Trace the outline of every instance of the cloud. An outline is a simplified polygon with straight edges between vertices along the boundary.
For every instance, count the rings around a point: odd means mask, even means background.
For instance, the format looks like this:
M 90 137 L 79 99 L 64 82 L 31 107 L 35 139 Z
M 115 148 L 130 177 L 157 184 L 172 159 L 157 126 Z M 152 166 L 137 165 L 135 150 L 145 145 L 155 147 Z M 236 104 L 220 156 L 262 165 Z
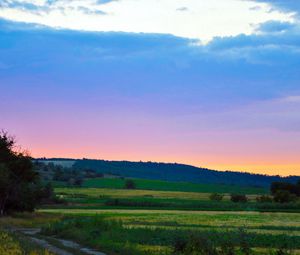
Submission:
M 28 1 L 8 0 L 3 0 L 0 4 L 0 8 L 12 9 L 19 10 L 19 11 L 32 13 L 37 15 L 41 15 L 44 13 L 49 11 L 50 9 L 50 7 L 46 5 L 41 5 L 33 1 L 33 2 Z
M 300 2 L 296 0 L 254 0 L 257 2 L 269 3 L 270 4 L 275 7 L 275 8 L 285 12 L 291 12 L 296 13 L 297 16 L 299 16 L 300 12 Z
M 249 9 L 253 11 L 257 11 L 262 9 L 262 7 L 257 5 L 257 6 L 250 7 Z
M 88 14 L 95 15 L 106 15 L 107 13 L 103 11 L 99 10 L 95 10 L 91 9 L 81 6 L 80 6 L 76 9 L 79 11 L 85 14 L 90 15 Z
M 171 34 L 175 36 L 193 39 L 197 39 L 203 43 L 207 43 L 217 36 L 221 37 L 234 36 L 241 34 L 249 35 L 255 33 L 255 26 L 267 21 L 276 21 L 287 22 L 292 20 L 291 15 L 280 11 L 269 12 L 269 6 L 265 4 L 259 4 L 248 1 L 225 0 L 221 1 L 206 1 L 194 0 L 186 1 L 182 7 L 182 0 L 165 0 L 155 1 L 141 0 L 137 1 L 133 0 L 124 0 L 120 1 L 106 0 L 64 0 L 58 1 L 54 0 L 50 1 L 42 0 L 3 0 L 0 10 L 0 17 L 10 20 L 19 22 L 34 23 L 55 28 L 79 30 L 80 31 L 118 32 L 119 31 L 133 33 L 150 33 Z M 252 9 L 259 6 L 260 8 Z
M 100 32 L 83 32 L 64 30 L 53 30 L 48 28 L 36 27 L 30 30 L 28 25 L 1 21 L 0 26 L 0 61 L 10 66 L 9 72 L 2 72 L 2 78 L 15 76 L 20 77 L 25 76 L 34 77 L 41 73 L 45 75 L 44 80 L 58 85 L 67 77 L 69 83 L 79 87 L 83 78 L 87 87 L 94 88 L 100 87 L 109 92 L 116 91 L 123 95 L 134 95 L 141 98 L 149 104 L 154 101 L 164 102 L 164 107 L 157 103 L 158 113 L 164 112 L 170 114 L 192 112 L 201 110 L 214 111 L 222 105 L 223 109 L 239 104 L 246 104 L 252 101 L 277 98 L 283 95 L 291 95 L 299 90 L 300 46 L 299 34 L 296 29 L 289 30 L 282 33 L 269 33 L 253 35 L 240 35 L 235 37 L 217 38 L 207 45 L 199 45 L 196 40 L 182 38 L 170 35 L 134 33 Z M 12 47 L 10 51 L 6 49 Z
M 175 9 L 178 11 L 184 11 L 182 12 L 187 11 L 190 10 L 186 7 L 182 7 Z
M 120 1 L 118 0 L 97 0 L 96 3 L 100 5 L 109 3 L 117 1 Z
M 283 32 L 289 30 L 290 30 L 296 27 L 296 24 L 295 24 L 288 22 L 287 22 L 270 21 L 263 23 L 258 27 L 257 31 L 263 32 L 266 33 Z
M 104 144 L 103 151 L 107 150 L 106 143 L 120 149 L 120 155 L 131 146 L 135 146 L 137 152 L 152 144 L 154 156 L 159 146 L 162 153 L 176 147 L 176 155 L 181 158 L 183 152 L 198 159 L 200 154 L 211 153 L 213 159 L 223 157 L 227 159 L 229 154 L 236 159 L 237 155 L 245 157 L 261 157 L 263 162 L 268 154 L 270 158 L 285 156 L 288 163 L 299 159 L 300 105 L 300 72 L 300 39 L 298 26 L 283 29 L 272 29 L 254 34 L 223 37 L 216 37 L 206 45 L 199 44 L 198 40 L 189 39 L 165 34 L 150 33 L 92 32 L 58 29 L 4 20 L 0 20 L 0 61 L 7 69 L 0 68 L 0 110 L 1 122 L 12 128 L 21 127 L 24 132 L 32 132 L 33 139 L 41 139 L 47 133 L 60 138 L 62 129 L 72 142 L 81 133 L 85 147 L 87 135 L 92 144 Z M 70 150 L 79 147 L 77 143 L 69 147 Z M 93 147 L 93 151 L 100 151 L 99 147 Z

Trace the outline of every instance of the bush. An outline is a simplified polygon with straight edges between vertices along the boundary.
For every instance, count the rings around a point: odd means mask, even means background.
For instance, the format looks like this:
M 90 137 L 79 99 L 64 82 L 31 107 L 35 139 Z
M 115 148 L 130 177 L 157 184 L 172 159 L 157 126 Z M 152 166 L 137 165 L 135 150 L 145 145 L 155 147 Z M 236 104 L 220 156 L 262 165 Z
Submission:
M 294 184 L 285 182 L 273 182 L 271 185 L 270 190 L 273 195 L 274 195 L 279 191 L 288 191 L 288 192 L 297 196 L 300 196 L 300 180 L 296 183 L 298 184 Z
M 235 203 L 244 203 L 248 202 L 248 197 L 247 199 L 246 195 L 238 194 L 231 194 L 231 201 Z
M 274 201 L 280 203 L 286 203 L 295 202 L 297 200 L 297 196 L 295 194 L 291 194 L 289 191 L 285 190 L 281 190 L 277 191 L 274 195 Z
M 260 196 L 256 197 L 256 201 L 260 203 L 269 203 L 273 202 L 273 201 L 272 197 L 265 195 Z
M 205 236 L 201 234 L 193 234 L 187 239 L 176 239 L 176 240 L 173 246 L 173 253 L 176 254 L 181 254 L 188 255 L 192 254 L 203 255 L 217 255 L 219 254 L 216 248 L 212 242 Z
M 134 181 L 132 180 L 127 180 L 125 183 L 125 189 L 136 189 L 136 185 Z
M 210 196 L 210 200 L 215 201 L 222 201 L 224 197 L 224 195 L 222 194 L 216 193 L 212 193 Z
M 173 254 L 188 255 L 192 254 L 195 255 L 251 255 L 253 252 L 250 245 L 249 236 L 242 228 L 236 234 L 236 238 L 225 236 L 221 239 L 217 240 L 202 233 L 192 233 L 187 239 L 181 236 L 176 238 L 173 244 Z M 230 236 L 230 233 L 227 234 Z

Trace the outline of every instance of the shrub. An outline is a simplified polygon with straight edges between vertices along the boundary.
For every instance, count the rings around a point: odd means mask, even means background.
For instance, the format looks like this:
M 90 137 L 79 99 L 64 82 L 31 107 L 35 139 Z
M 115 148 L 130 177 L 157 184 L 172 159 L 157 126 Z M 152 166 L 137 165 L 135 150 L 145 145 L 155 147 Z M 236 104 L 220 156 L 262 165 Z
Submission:
M 246 195 L 238 194 L 231 194 L 231 201 L 237 203 L 244 203 L 248 202 L 248 197 L 247 199 Z
M 173 253 L 176 254 L 181 254 L 188 255 L 192 254 L 199 255 L 217 255 L 219 254 L 216 247 L 215 246 L 207 237 L 201 234 L 193 234 L 187 239 L 177 239 L 174 244 L 173 249 Z
M 280 203 L 286 203 L 295 202 L 297 200 L 297 196 L 295 194 L 291 194 L 289 191 L 285 190 L 281 190 L 277 191 L 274 195 L 274 201 Z
M 240 229 L 239 232 L 239 236 L 240 250 L 242 254 L 246 255 L 250 255 L 252 252 L 252 250 L 249 243 L 249 237 L 247 233 L 246 233 L 244 229 Z
M 300 180 L 296 183 L 298 184 L 294 184 L 285 182 L 273 182 L 271 185 L 270 190 L 273 195 L 274 195 L 279 191 L 287 191 L 292 194 L 295 194 L 296 196 L 300 196 Z
M 256 197 L 256 201 L 260 203 L 269 203 L 273 202 L 273 201 L 272 197 L 265 195 L 260 196 Z
M 212 193 L 210 196 L 210 200 L 215 201 L 222 201 L 224 197 L 224 195 L 222 194 L 216 193 Z
M 127 180 L 125 183 L 125 189 L 136 189 L 136 185 L 134 181 L 132 180 Z

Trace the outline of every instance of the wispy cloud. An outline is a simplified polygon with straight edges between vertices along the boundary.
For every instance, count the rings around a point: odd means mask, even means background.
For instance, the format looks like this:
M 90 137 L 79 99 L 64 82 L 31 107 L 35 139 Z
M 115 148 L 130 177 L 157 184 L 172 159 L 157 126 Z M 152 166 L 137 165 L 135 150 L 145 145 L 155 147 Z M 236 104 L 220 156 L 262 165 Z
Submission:
M 217 36 L 235 36 L 241 34 L 250 34 L 255 33 L 255 27 L 262 23 L 273 20 L 283 22 L 292 21 L 291 14 L 280 10 L 269 12 L 270 6 L 264 3 L 256 3 L 248 1 L 225 0 L 221 1 L 217 0 L 206 1 L 198 0 L 194 0 L 186 1 L 183 5 L 181 0 L 163 0 L 155 1 L 141 0 L 137 1 L 133 0 L 75 0 L 50 1 L 42 0 L 2 0 L 0 8 L 0 17 L 14 21 L 40 24 L 51 27 L 90 31 L 100 31 L 105 32 L 112 31 L 116 31 L 140 33 L 156 33 L 171 34 L 177 36 L 197 39 L 206 43 Z
M 180 7 L 175 10 L 180 11 L 186 12 L 184 11 L 188 11 L 190 10 L 186 7 Z
M 285 12 L 289 12 L 293 13 L 298 16 L 300 15 L 300 2 L 296 0 L 254 0 L 257 2 L 269 3 L 270 4 L 274 7 L 274 10 L 278 9 Z

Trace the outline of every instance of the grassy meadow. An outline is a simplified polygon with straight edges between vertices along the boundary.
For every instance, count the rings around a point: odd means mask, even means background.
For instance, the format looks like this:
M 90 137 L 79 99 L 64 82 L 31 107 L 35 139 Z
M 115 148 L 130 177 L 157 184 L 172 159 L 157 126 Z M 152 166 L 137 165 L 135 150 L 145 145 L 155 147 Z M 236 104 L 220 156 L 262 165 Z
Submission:
M 232 246 L 236 253 L 189 253 L 193 254 L 251 254 L 256 255 L 300 254 L 300 213 L 270 213 L 248 212 L 179 211 L 171 210 L 142 210 L 108 209 L 104 210 L 86 209 L 41 209 L 35 214 L 20 214 L 1 220 L 0 224 L 7 226 L 12 225 L 20 227 L 42 227 L 41 236 L 61 238 L 75 241 L 85 246 L 93 248 L 111 255 L 170 255 L 187 253 L 175 251 L 178 243 L 187 242 L 194 239 L 202 245 L 211 245 L 221 251 L 224 245 Z M 210 244 L 200 242 L 204 237 L 210 240 Z M 12 237 L 19 246 L 23 244 L 18 241 L 20 237 Z M 249 253 L 241 252 L 242 247 L 247 248 Z M 36 254 L 44 254 L 40 248 Z M 32 254 L 27 252 L 21 254 Z
M 17 214 L 13 216 L 0 219 L 0 226 L 4 229 L 8 229 L 12 226 L 43 229 L 40 235 L 46 238 L 58 238 L 72 240 L 82 245 L 104 252 L 109 255 L 253 255 L 283 255 L 300 254 L 300 221 L 299 204 L 257 203 L 256 197 L 268 192 L 263 188 L 222 185 L 195 184 L 173 183 L 158 181 L 135 179 L 136 189 L 124 189 L 126 179 L 116 178 L 87 179 L 81 187 L 55 187 L 55 193 L 65 203 L 40 207 L 37 212 L 32 214 Z M 246 194 L 249 202 L 243 203 L 234 203 L 230 201 L 230 193 Z M 217 191 L 224 196 L 222 201 L 210 201 L 210 194 Z M 30 254 L 27 250 L 24 254 Z
M 256 198 L 261 195 L 268 192 L 262 188 L 244 187 L 234 186 L 232 193 L 242 194 L 246 194 L 248 201 L 247 203 L 234 203 L 230 201 L 230 186 L 222 185 L 215 185 L 216 189 L 225 192 L 220 192 L 223 196 L 222 201 L 210 201 L 210 192 L 214 192 L 213 185 L 194 185 L 198 188 L 199 192 L 191 191 L 183 191 L 188 184 L 184 185 L 180 182 L 177 187 L 173 182 L 169 185 L 175 187 L 180 191 L 173 191 L 161 190 L 162 188 L 154 189 L 139 189 L 139 182 L 149 185 L 154 182 L 154 187 L 158 186 L 169 190 L 168 184 L 162 185 L 167 182 L 140 180 L 134 180 L 137 186 L 136 189 L 124 189 L 125 180 L 117 178 L 103 178 L 105 179 L 87 180 L 82 187 L 72 187 L 56 188 L 55 191 L 60 198 L 65 200 L 68 203 L 64 205 L 59 205 L 56 207 L 66 207 L 76 209 L 84 208 L 89 209 L 150 209 L 181 210 L 224 211 L 236 211 L 289 212 L 299 212 L 299 204 L 295 203 L 291 204 L 261 203 L 256 202 Z M 105 186 L 107 187 L 95 188 L 96 184 L 99 186 Z M 258 193 L 254 193 L 256 190 Z

